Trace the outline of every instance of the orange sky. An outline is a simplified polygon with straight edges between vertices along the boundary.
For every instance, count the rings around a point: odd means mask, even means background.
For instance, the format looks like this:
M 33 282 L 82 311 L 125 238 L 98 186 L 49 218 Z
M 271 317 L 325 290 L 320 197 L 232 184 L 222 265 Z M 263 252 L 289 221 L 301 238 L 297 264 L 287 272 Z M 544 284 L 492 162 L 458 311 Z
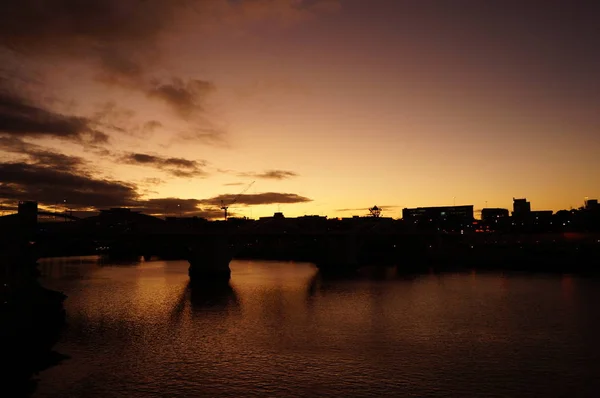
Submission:
M 240 193 L 252 180 L 256 182 L 230 211 L 255 218 L 281 211 L 287 216 L 318 214 L 331 217 L 367 214 L 370 205 L 384 206 L 384 216 L 400 217 L 402 207 L 472 204 L 476 207 L 512 207 L 512 197 L 528 197 L 534 209 L 558 209 L 581 206 L 585 197 L 600 197 L 600 91 L 597 13 L 583 2 L 498 2 L 369 0 L 231 0 L 164 2 L 158 0 L 88 1 L 85 8 L 58 7 L 64 1 L 50 0 L 51 9 L 38 9 L 34 0 L 23 0 L 22 9 L 0 10 L 0 91 L 0 196 L 6 204 L 25 198 L 48 204 L 67 198 L 75 209 L 128 205 L 154 214 L 171 212 L 180 203 L 186 215 L 216 215 L 220 195 Z

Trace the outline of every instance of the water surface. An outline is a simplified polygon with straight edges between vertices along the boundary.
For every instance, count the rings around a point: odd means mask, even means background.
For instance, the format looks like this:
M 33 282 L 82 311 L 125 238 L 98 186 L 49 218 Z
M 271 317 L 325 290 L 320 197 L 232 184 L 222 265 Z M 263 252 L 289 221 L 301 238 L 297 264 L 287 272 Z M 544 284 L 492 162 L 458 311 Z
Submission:
M 44 285 L 66 292 L 67 327 L 55 350 L 71 358 L 40 374 L 36 397 L 237 397 L 260 396 L 295 397 L 330 396 L 348 397 L 419 396 L 446 397 L 470 396 L 493 397 L 594 397 L 600 395 L 600 316 L 596 307 L 600 300 L 600 280 L 565 276 L 481 274 L 449 274 L 406 277 L 389 270 L 351 280 L 323 279 L 311 264 L 279 262 L 233 261 L 230 287 L 211 291 L 189 287 L 186 261 L 155 261 L 126 264 L 101 263 L 96 258 L 44 259 L 41 264 Z

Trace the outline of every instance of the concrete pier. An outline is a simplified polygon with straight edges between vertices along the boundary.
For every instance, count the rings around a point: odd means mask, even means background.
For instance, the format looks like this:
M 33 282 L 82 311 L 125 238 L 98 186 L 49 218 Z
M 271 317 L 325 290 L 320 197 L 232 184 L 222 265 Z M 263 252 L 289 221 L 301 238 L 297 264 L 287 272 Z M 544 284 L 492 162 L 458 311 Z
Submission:
M 231 272 L 229 264 L 233 257 L 233 251 L 226 236 L 207 236 L 199 238 L 198 241 L 188 246 L 188 260 L 190 264 L 188 271 L 190 279 L 193 283 L 204 283 L 211 284 L 226 283 L 230 280 Z

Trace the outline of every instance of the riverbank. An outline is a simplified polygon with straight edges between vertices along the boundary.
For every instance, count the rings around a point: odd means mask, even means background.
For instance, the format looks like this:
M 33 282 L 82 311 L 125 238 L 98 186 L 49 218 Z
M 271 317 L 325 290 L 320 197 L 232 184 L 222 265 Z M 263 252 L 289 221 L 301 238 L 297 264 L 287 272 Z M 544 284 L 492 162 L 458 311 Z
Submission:
M 37 373 L 61 361 L 62 356 L 52 351 L 52 348 L 58 340 L 65 321 L 65 311 L 63 305 L 66 296 L 62 293 L 44 288 L 38 281 L 39 273 L 35 255 L 27 242 L 17 240 L 0 248 L 2 255 L 0 259 L 2 270 L 0 277 L 0 344 L 2 372 L 2 386 L 15 397 L 27 396 L 33 392 L 36 384 L 34 377 Z

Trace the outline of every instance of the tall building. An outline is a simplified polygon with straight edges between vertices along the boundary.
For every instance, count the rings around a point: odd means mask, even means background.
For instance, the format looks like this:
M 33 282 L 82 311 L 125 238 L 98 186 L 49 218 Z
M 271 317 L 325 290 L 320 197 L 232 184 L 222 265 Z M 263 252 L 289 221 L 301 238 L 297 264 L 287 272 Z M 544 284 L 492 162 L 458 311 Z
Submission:
M 531 205 L 529 201 L 528 202 L 526 198 L 513 198 L 513 214 L 512 212 L 513 217 L 518 218 L 525 218 L 529 216 L 531 212 Z
M 34 225 L 37 223 L 38 211 L 38 203 L 35 201 L 19 201 L 18 206 L 18 215 L 22 222 L 30 225 Z

